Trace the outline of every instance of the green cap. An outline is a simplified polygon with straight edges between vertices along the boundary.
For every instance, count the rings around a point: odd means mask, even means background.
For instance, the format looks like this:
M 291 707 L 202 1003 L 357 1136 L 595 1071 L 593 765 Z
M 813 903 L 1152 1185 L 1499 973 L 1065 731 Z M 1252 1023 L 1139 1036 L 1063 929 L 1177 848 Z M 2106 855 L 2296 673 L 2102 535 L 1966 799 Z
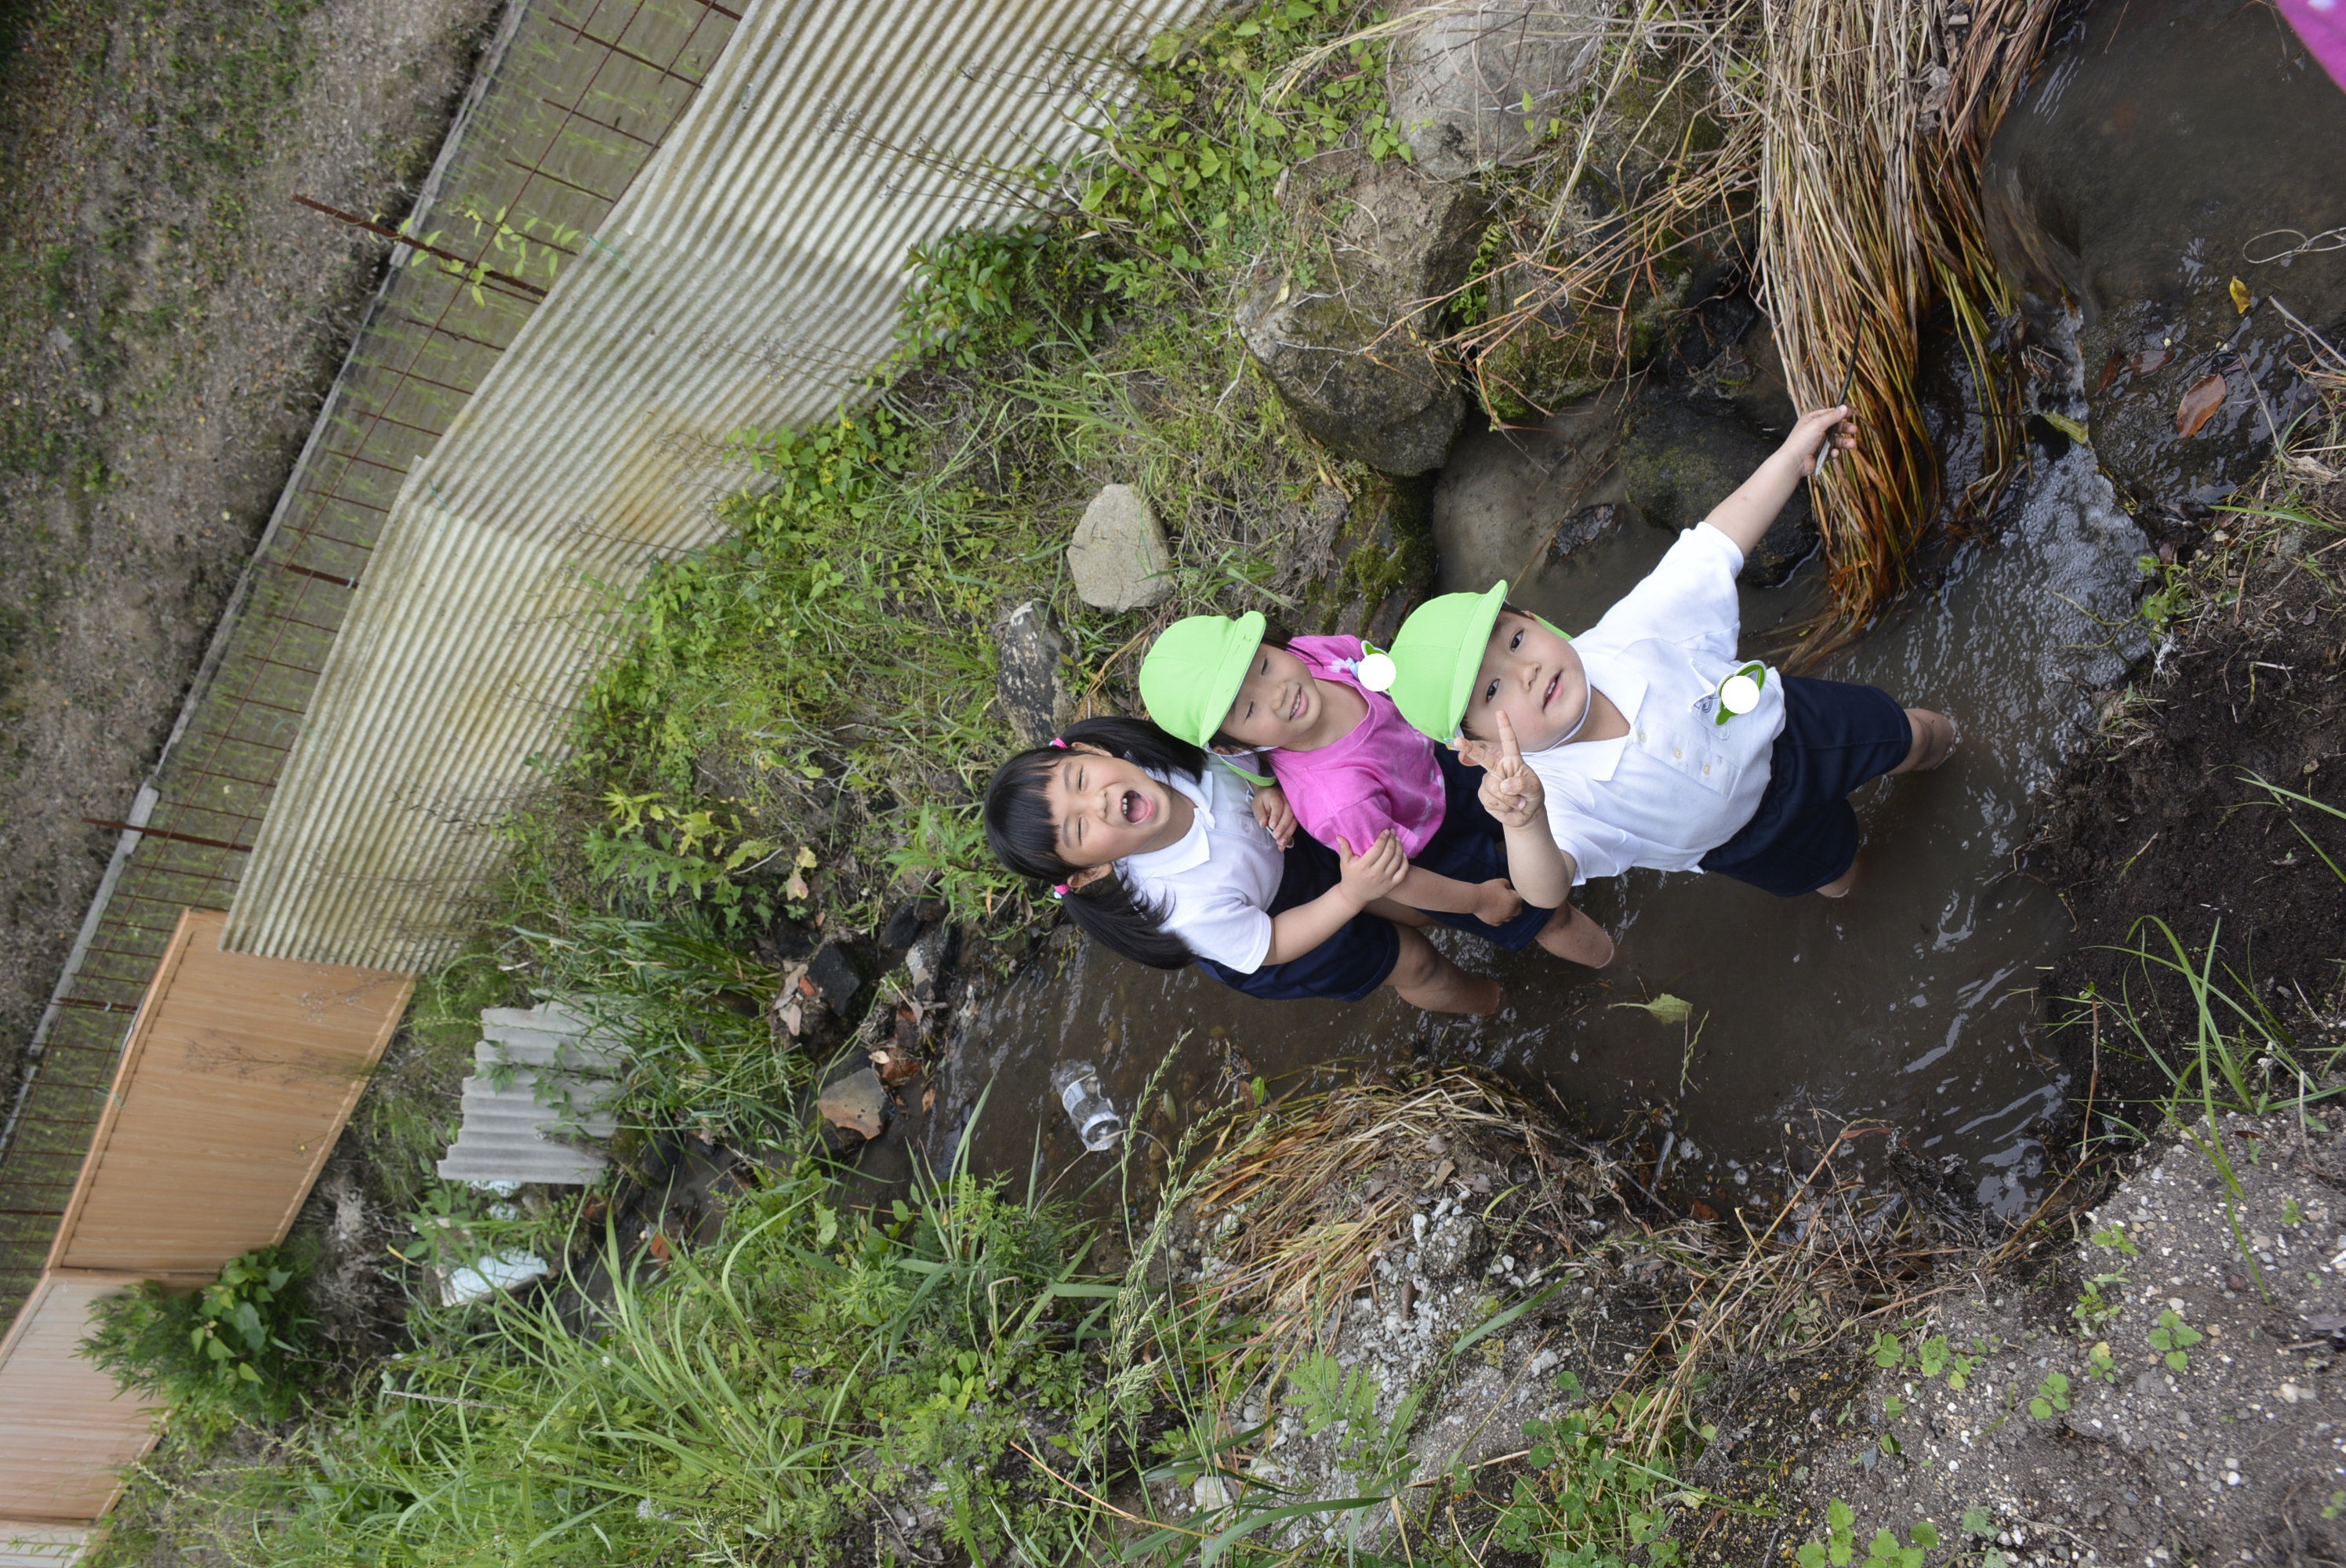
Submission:
M 1262 614 L 1250 612 L 1236 618 L 1201 614 L 1175 622 L 1159 636 L 1146 657 L 1138 672 L 1138 686 L 1150 719 L 1168 732 L 1197 746 L 1208 746 L 1227 718 L 1262 641 L 1267 623 Z
M 1436 596 L 1416 608 L 1402 623 L 1389 651 L 1396 670 L 1389 693 L 1404 718 L 1416 728 L 1439 742 L 1449 743 L 1459 735 L 1459 722 L 1472 691 L 1497 616 L 1504 603 L 1508 585 L 1504 579 L 1484 593 L 1456 593 Z

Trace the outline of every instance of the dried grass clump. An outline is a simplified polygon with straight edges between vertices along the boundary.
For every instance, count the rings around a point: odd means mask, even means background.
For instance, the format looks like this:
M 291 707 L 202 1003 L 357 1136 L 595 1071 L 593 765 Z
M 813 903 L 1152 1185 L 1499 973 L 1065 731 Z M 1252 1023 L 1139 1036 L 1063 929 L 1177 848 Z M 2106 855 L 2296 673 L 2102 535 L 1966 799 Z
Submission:
M 1485 1178 L 1513 1235 L 1535 1235 L 1570 1255 L 1576 1226 L 1608 1198 L 1618 1180 L 1617 1165 L 1601 1152 L 1566 1145 L 1535 1103 L 1464 1067 L 1453 1066 L 1406 1081 L 1375 1080 L 1283 1105 L 1261 1119 L 1205 1170 L 1194 1191 L 1194 1221 L 1221 1265 L 1207 1284 L 1227 1307 L 1250 1310 L 1271 1339 L 1332 1342 L 1344 1302 L 1365 1288 L 1381 1252 L 1409 1238 L 1417 1200 L 1458 1181 Z
M 1951 307 L 1984 417 L 1987 458 L 1974 504 L 2000 487 L 2016 429 L 2016 382 L 2001 369 L 1995 333 L 2013 304 L 1987 246 L 1979 199 L 1979 168 L 1996 122 L 2038 53 L 2054 0 L 1981 0 L 1967 29 L 1950 31 L 1942 4 L 1910 6 L 1871 0 L 1770 0 L 1757 111 L 1765 126 L 1759 274 L 1795 404 L 1807 410 L 1831 402 L 1854 353 L 1849 398 L 1865 438 L 1849 462 L 1829 464 L 1814 486 L 1831 591 L 1844 632 L 1854 630 L 1905 583 L 1905 560 L 1937 510 L 1939 469 L 1923 418 L 1915 381 L 1924 319 L 1943 301 Z
M 1598 40 L 1581 104 L 1545 126 L 1544 150 L 1523 168 L 1498 171 L 1501 234 L 1451 305 L 1466 322 L 1442 345 L 1475 372 L 1486 408 L 1545 406 L 1520 380 L 1525 354 L 1572 366 L 1589 390 L 1640 358 L 1704 262 L 1740 266 L 1755 279 L 1799 407 L 1822 406 L 1836 394 L 1855 353 L 1850 400 L 1867 435 L 1853 463 L 1830 464 L 1816 489 L 1838 632 L 1853 632 L 1903 585 L 1906 557 L 1939 510 L 1939 473 L 1915 388 L 1923 322 L 1943 303 L 1952 309 L 1985 423 L 1986 467 L 1960 510 L 1984 513 L 2016 448 L 2018 378 L 2005 371 L 1997 330 L 2013 308 L 1986 244 L 1979 199 L 1979 166 L 2000 115 L 2037 56 L 2055 0 L 1976 0 L 1964 25 L 1949 25 L 1950 0 L 1717 0 L 1675 5 L 1645 0 L 1607 13 L 1558 15 L 1550 24 Z M 1474 0 L 1443 0 L 1388 19 L 1355 36 L 1382 40 L 1444 24 Z

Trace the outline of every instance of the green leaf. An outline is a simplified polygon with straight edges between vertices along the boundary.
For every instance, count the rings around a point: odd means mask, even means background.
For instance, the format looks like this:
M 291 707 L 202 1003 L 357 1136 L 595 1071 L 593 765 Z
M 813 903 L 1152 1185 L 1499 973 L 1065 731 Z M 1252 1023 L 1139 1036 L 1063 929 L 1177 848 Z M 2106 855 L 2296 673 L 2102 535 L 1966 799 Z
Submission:
M 1940 1543 L 1939 1533 L 1934 1524 L 1927 1518 L 1917 1522 L 1910 1532 L 1910 1537 L 1913 1543 L 1927 1550 L 1935 1549 Z
M 1668 1026 L 1684 1024 L 1691 1014 L 1691 1004 L 1685 1000 L 1666 993 L 1647 1002 L 1632 1002 L 1611 1004 L 1608 1010 L 1632 1008 L 1647 1012 L 1657 1022 Z
M 1800 1568 L 1826 1568 L 1827 1561 L 1826 1550 L 1821 1543 L 1812 1542 L 1801 1544 L 1796 1557 Z
M 2092 444 L 2089 432 L 2084 424 L 2063 414 L 2039 411 L 2045 422 L 2078 444 L 2090 448 Z
M 1983 1539 L 1992 1538 L 1995 1533 L 1995 1527 L 1986 1510 L 1980 1505 L 1974 1504 L 1966 1508 L 1961 1523 L 1964 1534 Z

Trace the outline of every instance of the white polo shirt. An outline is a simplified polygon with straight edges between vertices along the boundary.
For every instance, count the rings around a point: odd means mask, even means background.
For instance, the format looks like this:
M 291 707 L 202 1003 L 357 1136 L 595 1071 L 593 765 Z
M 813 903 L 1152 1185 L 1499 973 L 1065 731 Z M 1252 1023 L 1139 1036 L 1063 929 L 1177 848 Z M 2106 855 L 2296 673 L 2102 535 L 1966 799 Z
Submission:
M 1718 686 L 1747 662 L 1736 657 L 1740 612 L 1734 584 L 1744 555 L 1725 535 L 1706 522 L 1682 533 L 1651 573 L 1573 643 L 1593 687 L 1609 698 L 1629 722 L 1628 735 L 1602 741 L 1575 741 L 1525 756 L 1545 787 L 1547 814 L 1557 845 L 1575 860 L 1576 883 L 1640 866 L 1668 870 L 1697 870 L 1702 855 L 1732 837 L 1755 815 L 1770 778 L 1772 745 L 1784 727 L 1783 680 L 1769 668 L 1753 710 L 1716 722 Z
M 1268 910 L 1283 878 L 1284 854 L 1251 814 L 1252 787 L 1210 759 L 1199 781 L 1148 769 L 1149 775 L 1188 799 L 1196 808 L 1191 827 L 1180 840 L 1163 849 L 1127 857 L 1116 863 L 1129 888 L 1168 909 L 1164 924 L 1196 953 L 1244 974 L 1260 968 L 1272 941 L 1272 918 Z M 1260 759 L 1234 758 L 1241 765 L 1260 772 Z

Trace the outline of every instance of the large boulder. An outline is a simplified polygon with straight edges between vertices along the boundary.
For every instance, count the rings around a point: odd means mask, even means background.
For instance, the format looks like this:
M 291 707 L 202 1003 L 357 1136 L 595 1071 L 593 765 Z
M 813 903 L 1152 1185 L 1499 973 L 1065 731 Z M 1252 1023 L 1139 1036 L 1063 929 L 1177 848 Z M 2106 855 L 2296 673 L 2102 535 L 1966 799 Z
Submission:
M 1989 236 L 2002 268 L 2022 291 L 2035 339 L 2064 352 L 2076 329 L 2074 375 L 2100 466 L 2136 501 L 2192 509 L 2216 501 L 2255 470 L 2272 436 L 2312 401 L 2296 368 L 2314 352 L 2282 309 L 2334 341 L 2346 315 L 2346 249 L 2292 250 L 2295 240 L 2346 224 L 2346 97 L 2272 12 L 2220 0 L 2099 0 L 2058 38 L 1994 137 L 1982 176 Z M 2198 426 L 2184 410 L 2195 387 L 2214 409 Z M 2244 319 L 2233 297 L 2233 280 L 2255 303 Z
M 1433 527 L 1440 558 L 1439 592 L 1483 591 L 1502 578 L 1521 590 L 1552 557 L 1567 555 L 1615 523 L 1623 496 L 1616 457 L 1624 410 L 1624 389 L 1616 387 L 1559 411 L 1538 423 L 1494 426 L 1463 436 L 1436 484 L 1432 504 Z
M 1290 209 L 1298 236 L 1316 235 L 1257 267 L 1236 313 L 1239 336 L 1303 428 L 1318 442 L 1389 474 L 1412 476 L 1441 466 L 1465 413 L 1456 365 L 1433 346 L 1443 300 L 1464 281 L 1491 211 L 1488 199 L 1473 188 L 1435 180 L 1402 163 L 1375 166 L 1365 158 L 1328 159 L 1290 178 Z
M 1426 7 L 1393 44 L 1389 69 L 1389 97 L 1393 123 L 1408 141 L 1417 167 L 1438 178 L 1461 179 L 1481 168 L 1518 164 L 1531 158 L 1551 120 L 1565 117 L 1598 56 L 1611 7 L 1593 0 L 1455 0 Z

